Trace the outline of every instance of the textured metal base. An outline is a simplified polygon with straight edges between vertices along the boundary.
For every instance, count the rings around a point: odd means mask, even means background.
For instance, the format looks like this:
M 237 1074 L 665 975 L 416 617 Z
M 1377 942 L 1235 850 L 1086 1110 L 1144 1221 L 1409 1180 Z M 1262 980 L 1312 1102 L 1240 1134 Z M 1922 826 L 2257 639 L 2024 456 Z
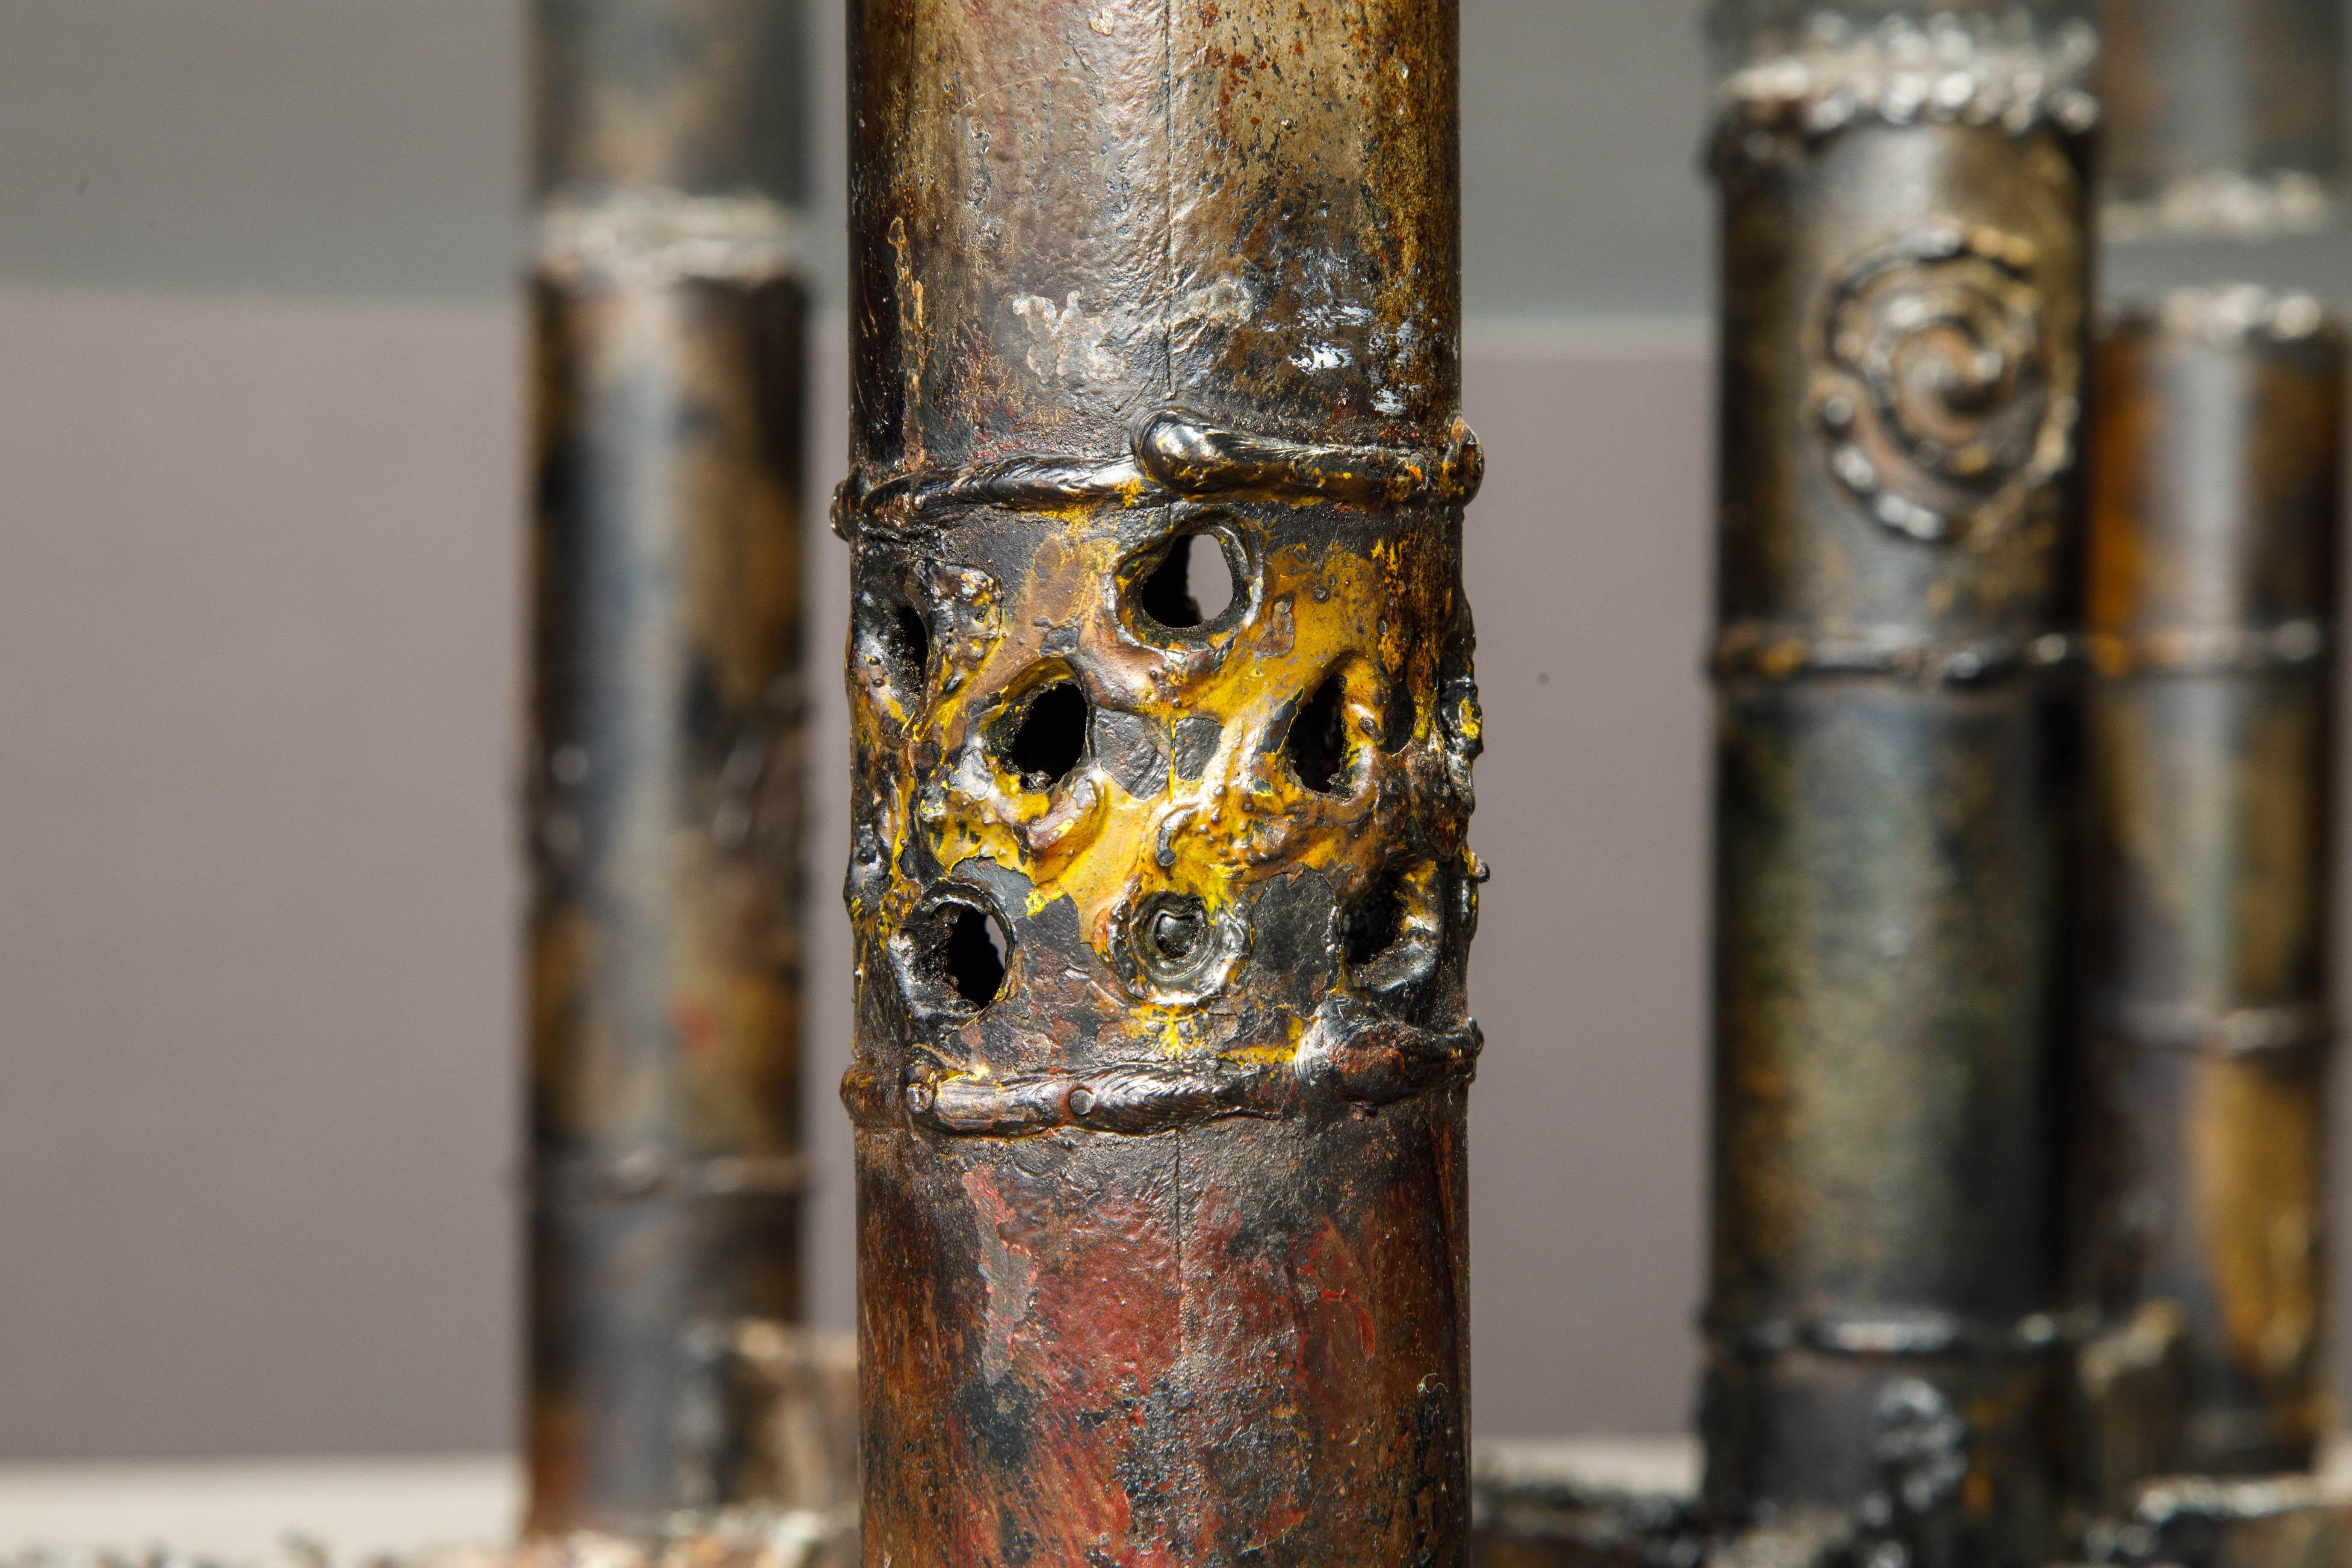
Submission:
M 383 1540 L 339 1542 L 289 1531 L 272 1552 L 207 1549 L 195 1553 L 143 1543 L 137 1552 L 75 1548 L 8 1550 L 13 1542 L 0 1541 L 0 1568 L 852 1568 L 859 1557 L 857 1363 L 854 1342 L 846 1336 L 777 1324 L 740 1323 L 727 1354 L 723 1405 L 741 1447 L 735 1471 L 769 1500 L 673 1511 L 635 1539 L 587 1530 L 532 1534 L 520 1543 L 384 1551 Z M 439 1526 L 419 1518 L 407 1540 L 429 1539 Z M 107 1516 L 104 1528 L 112 1536 L 120 1521 Z M 289 1497 L 288 1518 L 303 1505 Z M 120 1532 L 138 1540 L 136 1524 Z
M 1518 1442 L 1479 1445 L 1473 1454 L 1474 1563 L 1479 1568 L 1835 1568 L 1862 1562 L 1863 1533 L 1853 1520 L 1828 1510 L 1793 1512 L 1736 1529 L 1717 1528 L 1706 1517 L 1700 1502 L 1701 1457 L 1696 1442 L 1670 1439 L 1641 1442 Z
M 2128 1520 L 2095 1521 L 2083 1532 L 2079 1555 L 2086 1562 L 2133 1565 L 2137 1568 L 2178 1564 L 2182 1568 L 2342 1568 L 2352 1560 L 2352 1453 L 2340 1443 L 2334 1462 L 2321 1474 L 2232 1479 L 2189 1477 L 2160 1479 L 2143 1487 Z
M 1696 1443 L 1530 1442 L 1481 1445 L 1474 1456 L 1474 1560 L 1479 1568 L 1922 1568 L 1939 1561 L 1933 1544 L 1890 1510 L 1793 1513 L 1733 1527 L 1706 1518 L 1700 1505 L 1700 1459 Z M 2339 1441 L 2321 1473 L 2234 1480 L 2171 1477 L 2143 1485 L 2128 1518 L 2094 1521 L 2075 1530 L 2071 1561 L 2141 1568 L 2352 1568 L 2352 1442 Z
M 289 1535 L 278 1552 L 264 1558 L 231 1561 L 197 1557 L 155 1545 L 137 1553 L 35 1548 L 0 1556 L 0 1568 L 851 1568 L 857 1561 L 857 1525 L 854 1508 L 833 1512 L 757 1510 L 732 1516 L 647 1545 L 590 1532 L 504 1547 L 458 1546 L 398 1557 L 339 1555 L 330 1544 Z

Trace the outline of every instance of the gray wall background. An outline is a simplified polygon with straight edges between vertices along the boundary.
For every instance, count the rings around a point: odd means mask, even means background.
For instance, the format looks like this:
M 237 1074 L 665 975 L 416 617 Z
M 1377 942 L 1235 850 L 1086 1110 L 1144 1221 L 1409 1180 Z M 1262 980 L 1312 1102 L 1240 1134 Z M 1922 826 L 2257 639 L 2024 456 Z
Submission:
M 0 1458 L 488 1450 L 511 1440 L 516 1369 L 513 727 L 520 653 L 520 339 L 509 296 L 518 243 L 520 26 L 502 0 L 0 0 Z M 1491 729 L 1475 836 L 1496 868 L 1473 980 L 1491 1043 L 1473 1106 L 1477 1427 L 1485 1433 L 1671 1431 L 1685 1420 L 1699 1266 L 1706 712 L 1696 668 L 1708 595 L 1710 203 L 1695 170 L 1705 99 L 1692 7 L 1665 0 L 1464 0 L 1470 411 L 1493 459 L 1467 546 Z M 813 882 L 812 1133 L 819 1163 L 816 1315 L 849 1321 L 847 1131 L 827 1091 L 845 1059 L 847 942 L 834 893 L 845 837 L 840 700 L 821 679 Z M 2352 302 L 2352 246 L 2337 238 L 2239 257 L 2189 248 L 2117 258 L 2119 286 L 2248 268 Z M 812 220 L 811 262 L 828 287 L 839 271 L 838 12 L 823 5 L 814 80 L 823 208 Z M 844 448 L 839 328 L 819 335 L 815 480 L 829 489 Z M 809 584 L 812 664 L 829 668 L 841 641 L 842 552 L 823 535 Z

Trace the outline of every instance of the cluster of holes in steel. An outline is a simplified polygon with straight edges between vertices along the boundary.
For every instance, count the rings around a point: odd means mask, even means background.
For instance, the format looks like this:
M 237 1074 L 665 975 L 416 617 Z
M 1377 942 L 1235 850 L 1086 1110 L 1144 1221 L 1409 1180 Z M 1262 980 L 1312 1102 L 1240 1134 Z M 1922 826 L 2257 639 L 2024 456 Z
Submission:
M 1001 920 L 991 909 L 950 896 L 933 902 L 921 917 L 918 935 L 919 961 L 928 983 L 956 999 L 950 1012 L 982 1012 L 1001 998 L 1007 984 L 1013 944 Z M 1156 984 L 1180 989 L 1209 969 L 1222 951 L 1214 924 L 1200 899 L 1164 892 L 1146 899 L 1133 928 L 1132 947 L 1144 972 Z M 1346 915 L 1341 933 L 1349 969 L 1361 974 L 1390 956 L 1406 938 L 1408 908 L 1401 874 L 1391 871 Z
M 1150 630 L 1181 634 L 1221 631 L 1249 609 L 1236 545 L 1217 532 L 1179 533 L 1129 579 L 1128 604 Z M 928 977 L 972 1010 L 984 1009 L 999 998 L 1006 983 L 1012 945 L 998 917 L 985 908 L 949 899 L 933 905 L 919 943 Z M 1079 682 L 1066 677 L 1044 685 L 1020 707 L 1001 744 L 1001 757 L 1032 792 L 1050 792 L 1085 762 L 1092 719 L 1091 704 Z M 1299 784 L 1318 795 L 1334 795 L 1345 782 L 1355 748 L 1348 731 L 1347 672 L 1334 669 L 1295 708 L 1281 749 Z M 1202 968 L 1217 948 L 1212 922 L 1197 899 L 1156 898 L 1135 929 L 1138 957 L 1155 976 L 1171 983 Z M 874 631 L 891 683 L 910 695 L 924 689 L 933 647 L 928 621 L 910 602 L 889 604 Z M 1367 965 L 1402 940 L 1406 912 L 1400 889 L 1387 878 L 1348 916 L 1347 955 L 1354 965 Z M 1412 708 L 1401 691 L 1386 704 L 1380 743 L 1393 752 L 1411 737 Z
M 917 916 L 913 930 L 919 972 L 950 1016 L 982 1012 L 1002 998 L 1007 984 L 1013 945 L 1003 921 L 981 896 L 950 894 L 934 900 Z M 1154 986 L 1179 993 L 1201 983 L 1230 952 L 1202 900 L 1187 895 L 1161 892 L 1147 897 L 1136 916 L 1129 939 L 1137 963 Z M 1349 970 L 1364 979 L 1392 956 L 1408 937 L 1409 906 L 1403 872 L 1391 870 L 1346 914 L 1340 933 Z M 1386 984 L 1414 978 L 1407 973 Z
M 1020 707 L 1000 747 L 1001 759 L 1032 793 L 1049 793 L 1074 772 L 1087 757 L 1093 709 L 1082 687 L 1075 679 L 1064 679 L 1047 683 Z M 1294 710 L 1281 749 L 1297 781 L 1311 792 L 1328 796 L 1339 791 L 1355 751 L 1348 729 L 1347 678 L 1337 670 L 1325 678 Z M 1382 747 L 1394 751 L 1409 738 L 1410 705 L 1401 698 L 1392 700 L 1383 718 Z

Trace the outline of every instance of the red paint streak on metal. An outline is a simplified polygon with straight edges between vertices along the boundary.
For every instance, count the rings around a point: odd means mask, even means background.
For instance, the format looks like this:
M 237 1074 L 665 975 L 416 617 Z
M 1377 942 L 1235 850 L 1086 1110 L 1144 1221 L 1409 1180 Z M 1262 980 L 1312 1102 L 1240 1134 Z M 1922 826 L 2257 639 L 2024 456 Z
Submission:
M 1204 1494 L 1212 1498 L 1247 1498 L 1250 1534 L 1240 1549 L 1272 1548 L 1307 1521 L 1309 1515 L 1297 1486 L 1285 1481 L 1313 1461 L 1314 1426 L 1289 1392 L 1309 1385 L 1301 1373 L 1314 1360 L 1308 1348 L 1318 1337 L 1312 1290 L 1292 1257 L 1268 1254 L 1244 1240 L 1243 1203 L 1224 1187 L 1206 1187 L 1198 1194 L 1187 1247 L 1192 1258 L 1186 1314 L 1191 1384 L 1201 1391 L 1194 1414 L 1196 1444 L 1215 1482 Z M 1229 1522 L 1220 1514 L 1202 1519 L 1202 1539 L 1220 1540 Z M 1281 1473 L 1252 1476 L 1244 1485 L 1229 1471 L 1244 1467 Z
M 997 1189 L 994 1172 L 984 1166 L 966 1171 L 961 1184 L 985 1222 L 980 1232 L 983 1250 L 981 1269 L 989 1290 L 984 1333 L 988 1343 L 983 1362 L 992 1381 L 1003 1377 L 1010 1367 L 1014 1337 L 1030 1313 L 1030 1295 L 1035 1274 L 1035 1260 L 1030 1253 L 1009 1237 L 1006 1232 L 1014 1227 L 1014 1213 Z
M 1028 1453 L 1017 1490 L 1051 1507 L 1014 1507 L 1023 1524 L 1051 1523 L 1034 1560 L 1078 1565 L 1108 1561 L 1128 1568 L 1180 1568 L 1189 1488 L 1183 1476 L 1162 1476 L 1148 1518 L 1139 1524 L 1128 1488 L 1166 1457 L 1136 1453 L 1151 1405 L 1167 1401 L 1180 1355 L 1181 1318 L 1176 1242 L 1156 1194 L 1076 1194 L 1055 1184 L 1006 1196 L 995 1170 L 975 1167 L 961 1183 L 984 1221 L 982 1274 L 988 1280 L 986 1371 L 992 1384 L 1003 1381 L 1008 1396 L 1039 1400 L 1035 1428 L 1051 1435 Z M 1003 1551 L 1001 1486 L 972 1488 L 961 1531 L 970 1562 L 991 1561 Z
M 1328 1302 L 1345 1302 L 1353 1312 L 1360 1333 L 1357 1352 L 1368 1360 L 1377 1352 L 1378 1336 L 1367 1300 L 1370 1286 L 1355 1253 L 1327 1216 L 1322 1222 L 1307 1265 L 1310 1278 L 1320 1281 L 1319 1300 Z

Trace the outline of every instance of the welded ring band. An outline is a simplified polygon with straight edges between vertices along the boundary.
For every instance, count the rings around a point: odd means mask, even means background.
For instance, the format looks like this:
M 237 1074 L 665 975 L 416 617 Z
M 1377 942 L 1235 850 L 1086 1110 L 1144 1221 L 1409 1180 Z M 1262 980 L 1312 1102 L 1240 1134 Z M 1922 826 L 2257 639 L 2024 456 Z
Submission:
M 1890 55 L 1869 28 L 1843 47 L 1803 47 L 1756 60 L 1733 72 L 1723 84 L 1710 158 L 1718 174 L 1729 175 L 1785 154 L 1784 142 L 1811 152 L 1850 128 L 1871 125 L 1899 129 L 1936 125 L 1994 128 L 2018 139 L 2045 125 L 2069 136 L 2088 134 L 2098 123 L 2102 108 L 2088 79 L 2096 37 L 2084 26 L 2027 41 L 1958 35 L 1944 43 L 1948 52 L 1932 68 Z
M 2332 1010 L 2325 1002 L 2219 1008 L 2193 1003 L 2157 1003 L 2108 998 L 2093 1010 L 2106 1032 L 2135 1047 L 2236 1058 L 2319 1054 L 2333 1043 L 2337 1030 Z
M 2101 677 L 2228 675 L 2299 668 L 2322 663 L 2330 652 L 2333 641 L 2326 623 L 2315 618 L 2296 618 L 2270 626 L 2185 627 L 2126 635 L 2102 632 L 2088 633 L 2084 639 L 2090 665 Z
M 754 286 L 802 275 L 806 270 L 794 222 L 787 210 L 764 197 L 698 195 L 671 191 L 618 193 L 585 203 L 559 196 L 541 209 L 532 262 L 540 275 L 574 286 L 596 283 L 667 284 L 694 281 Z
M 1297 505 L 1339 504 L 1373 510 L 1412 505 L 1466 506 L 1482 484 L 1486 461 L 1475 434 L 1457 420 L 1450 443 L 1442 451 L 1305 443 L 1213 426 L 1191 416 L 1173 411 L 1158 414 L 1136 427 L 1129 454 L 1100 459 L 1023 456 L 952 470 L 877 475 L 854 471 L 836 490 L 832 525 L 842 538 L 870 520 L 907 522 L 930 513 L 980 508 L 1045 513 L 1097 502 L 1139 507 L 1211 500 L 1257 500 Z
M 1143 1137 L 1233 1118 L 1283 1119 L 1320 1105 L 1375 1108 L 1471 1081 L 1484 1037 L 1474 1020 L 1453 1031 L 1430 1031 L 1392 1020 L 1364 1018 L 1351 1006 L 1326 1003 L 1290 1061 L 1267 1064 L 1219 1059 L 1199 1063 L 1129 1063 L 1084 1071 L 1000 1077 L 971 1070 L 918 1069 L 893 1088 L 868 1066 L 855 1066 L 844 1080 L 841 1097 L 860 1127 L 883 1128 L 902 1118 L 932 1132 L 957 1137 L 1027 1137 L 1066 1130 Z
M 2063 1350 L 2087 1339 L 2096 1325 L 2088 1312 L 2036 1312 L 2010 1324 L 1932 1310 L 1875 1313 L 1825 1314 L 1804 1317 L 1766 1317 L 1731 1323 L 1709 1313 L 1701 1329 L 1710 1343 L 1725 1352 L 1749 1359 L 1797 1352 L 1839 1357 L 1990 1358 L 2041 1355 Z
M 1708 660 L 1709 674 L 1719 682 L 1781 682 L 1811 679 L 1874 678 L 1958 688 L 1993 685 L 2067 666 L 2079 657 L 2078 639 L 2056 631 L 2024 637 L 1944 643 L 1891 630 L 1833 637 L 1817 636 L 1804 628 L 1767 622 L 1739 622 L 1724 628 Z
M 797 1196 L 809 1186 L 809 1162 L 802 1155 L 690 1157 L 656 1149 L 643 1149 L 614 1156 L 535 1160 L 524 1176 L 531 1203 L 540 1207 L 594 1208 L 667 1201 Z

